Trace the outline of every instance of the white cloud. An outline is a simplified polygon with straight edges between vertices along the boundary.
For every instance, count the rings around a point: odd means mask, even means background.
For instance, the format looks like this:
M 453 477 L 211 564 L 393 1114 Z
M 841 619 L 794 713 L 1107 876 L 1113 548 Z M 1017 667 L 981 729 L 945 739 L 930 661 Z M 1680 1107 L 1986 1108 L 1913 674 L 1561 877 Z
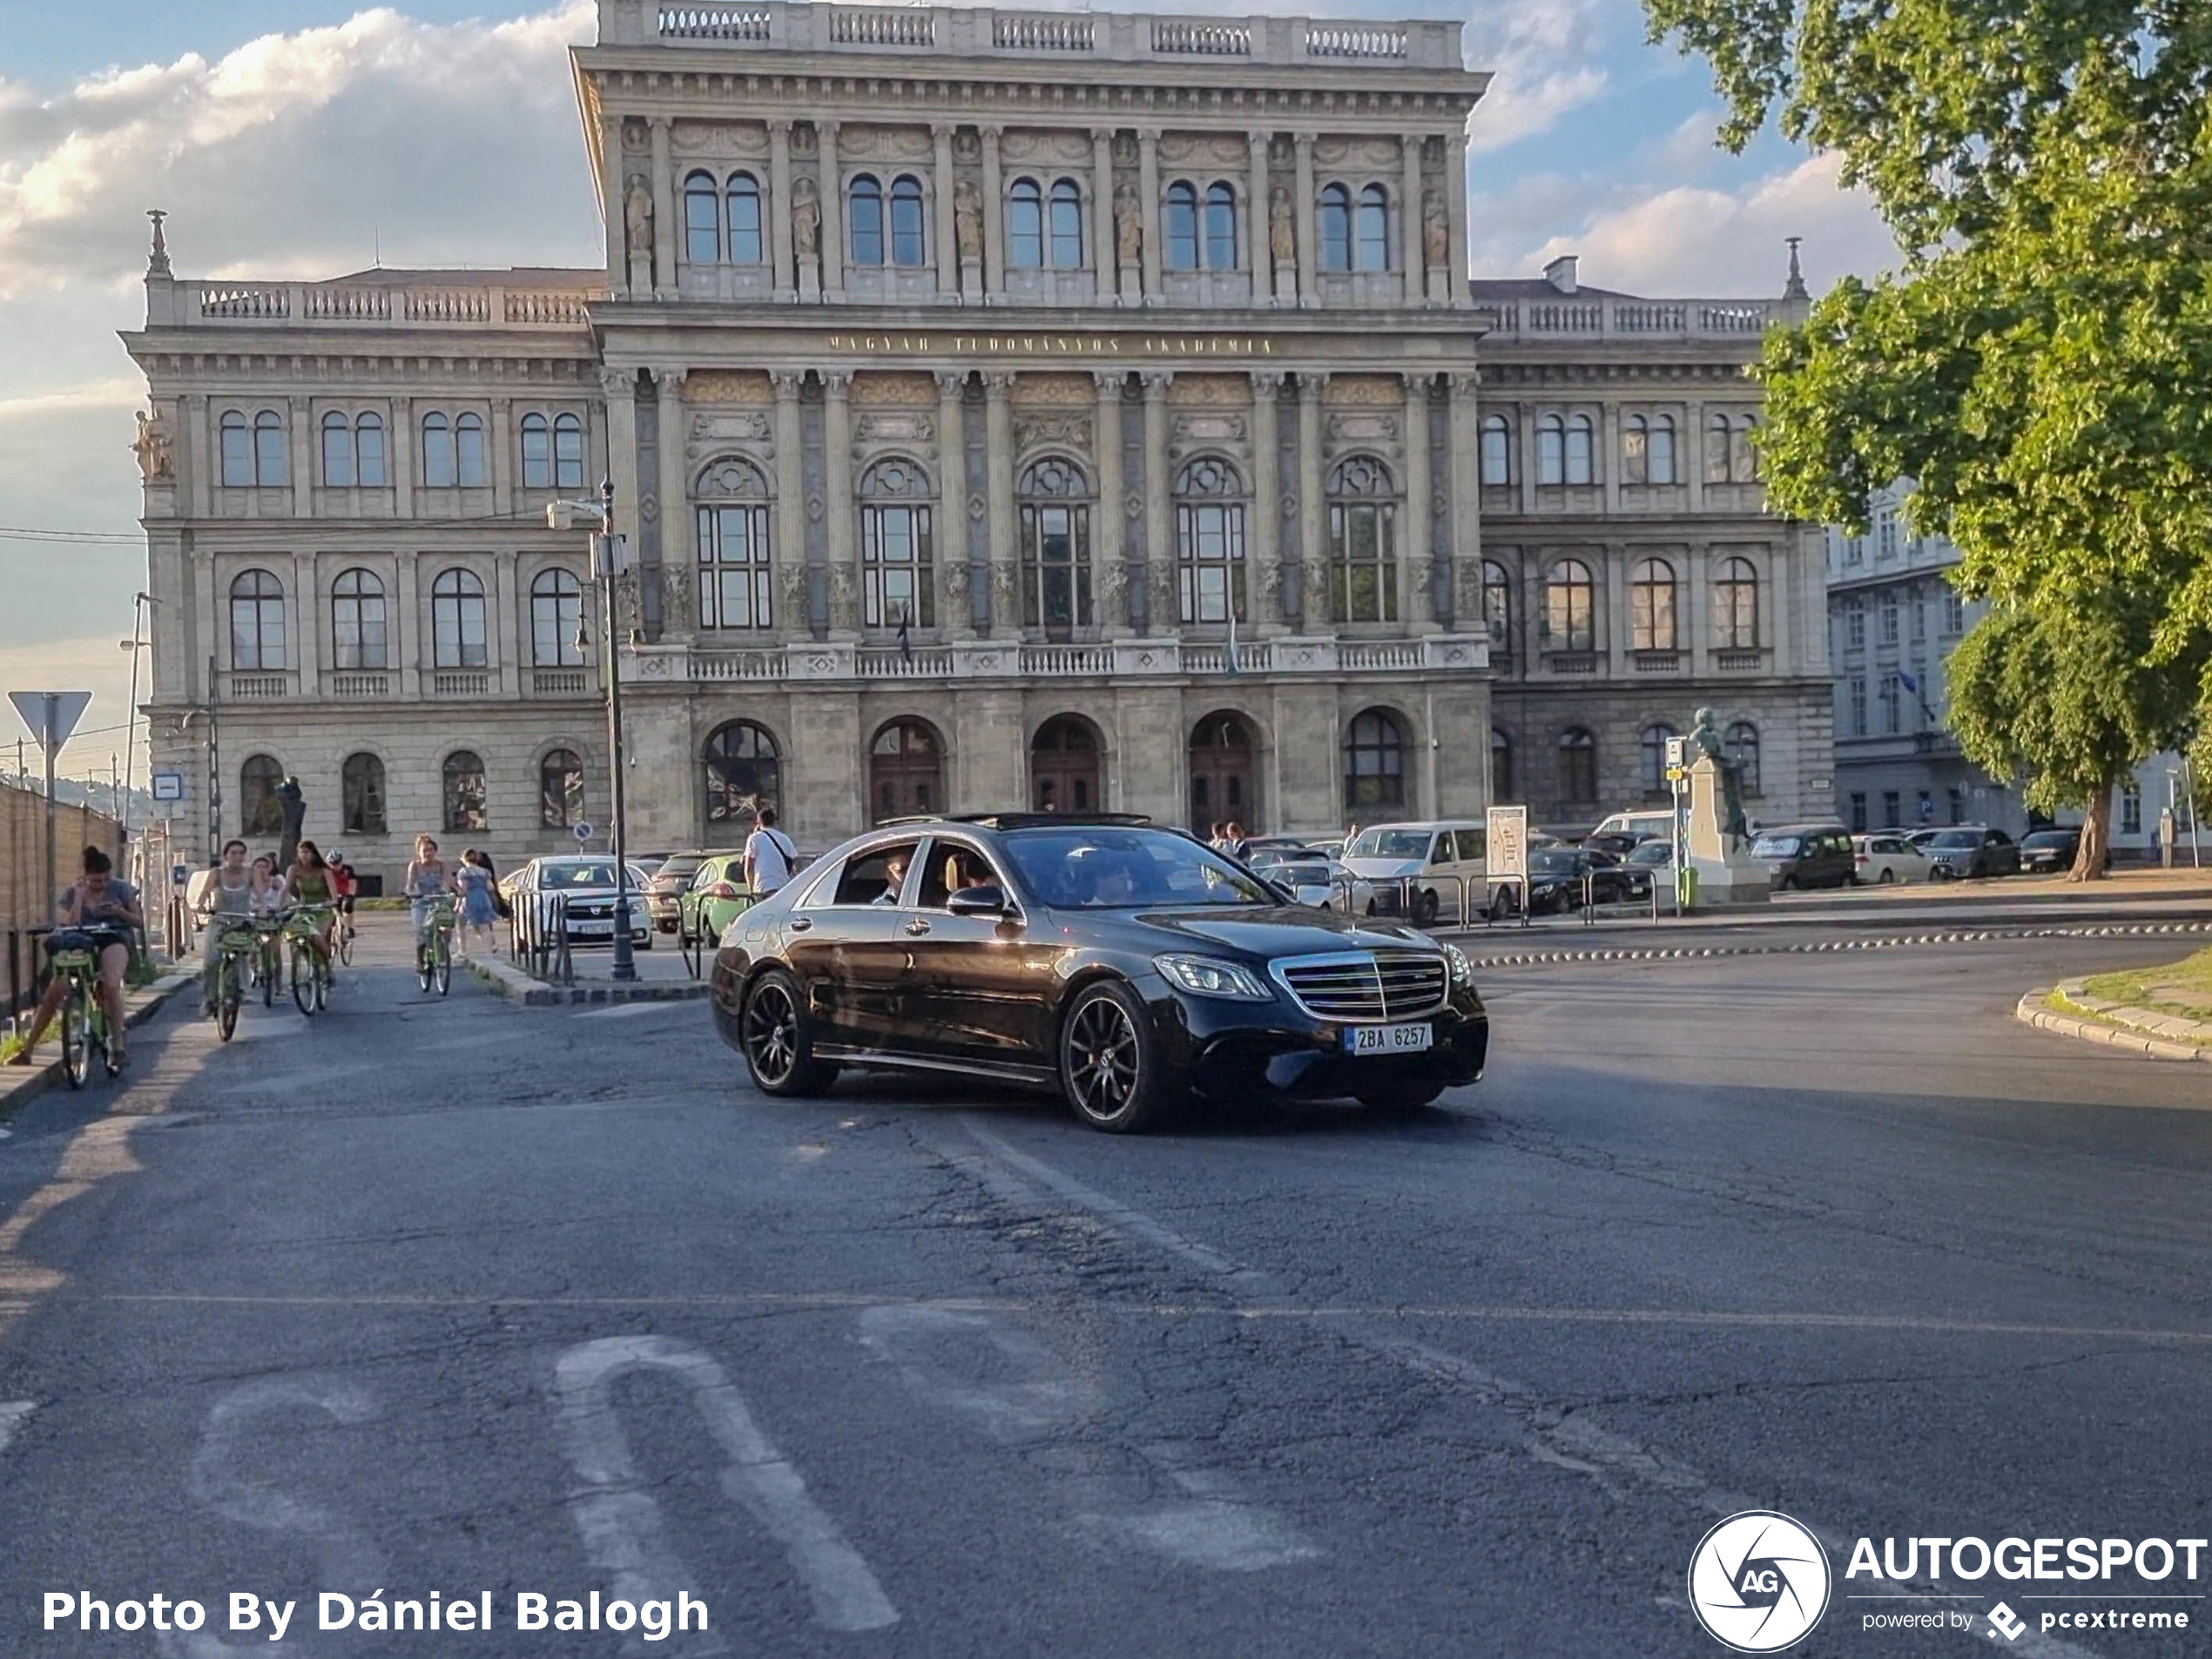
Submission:
M 0 644 L 0 690 L 64 690 L 91 691 L 93 699 L 78 722 L 78 732 L 62 751 L 57 765 L 64 775 L 82 775 L 96 769 L 104 776 L 111 753 L 119 759 L 125 752 L 131 686 L 131 653 L 118 648 L 120 640 L 130 633 L 129 592 L 124 594 L 123 620 L 116 632 L 17 644 Z M 10 729 L 17 725 L 12 709 L 0 701 L 0 711 Z M 17 731 L 0 728 L 0 738 L 13 738 Z M 10 743 L 7 765 L 13 772 L 13 750 Z M 143 700 L 148 691 L 142 678 L 138 692 Z M 145 736 L 142 724 L 137 735 L 142 745 Z M 145 767 L 135 768 L 142 787 Z M 38 765 L 33 750 L 32 769 Z
M 1475 154 L 1493 151 L 1551 129 L 1563 116 L 1601 99 L 1613 83 L 1602 61 L 1623 9 L 1614 0 L 1552 0 L 1551 3 L 1530 5 L 1523 0 L 1491 0 L 1472 12 L 1466 32 L 1467 59 L 1472 67 L 1491 72 L 1494 79 L 1470 120 L 1470 148 Z

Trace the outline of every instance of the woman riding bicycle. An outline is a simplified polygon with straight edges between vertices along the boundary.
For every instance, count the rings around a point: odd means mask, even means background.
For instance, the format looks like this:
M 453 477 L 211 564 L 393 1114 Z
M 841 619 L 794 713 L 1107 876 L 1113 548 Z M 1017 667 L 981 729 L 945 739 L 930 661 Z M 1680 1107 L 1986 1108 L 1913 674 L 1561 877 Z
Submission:
M 409 901 L 414 928 L 418 946 L 424 941 L 439 900 L 455 891 L 453 878 L 444 862 L 439 858 L 437 842 L 427 833 L 416 836 L 414 847 L 415 856 L 407 867 L 403 885 Z
M 303 839 L 299 842 L 293 865 L 286 873 L 280 890 L 282 897 L 300 907 L 322 907 L 323 913 L 316 922 L 314 941 L 327 968 L 331 960 L 331 931 L 335 920 L 334 904 L 337 895 L 329 868 L 314 841 Z
M 214 969 L 222 934 L 233 926 L 250 925 L 256 913 L 257 877 L 247 860 L 249 848 L 244 840 L 233 838 L 224 845 L 221 862 L 198 896 L 197 910 L 208 921 L 203 934 L 203 1014 L 214 1013 Z
M 111 1069 L 119 1071 L 125 1063 L 125 1028 L 122 982 L 129 963 L 132 930 L 144 923 L 137 891 L 132 884 L 113 876 L 111 859 L 98 848 L 88 846 L 84 849 L 81 878 L 59 897 L 59 924 L 44 942 L 48 956 L 67 949 L 90 950 L 98 964 L 98 998 L 109 1021 Z M 68 990 L 68 976 L 52 974 L 27 1038 L 9 1063 L 26 1066 Z

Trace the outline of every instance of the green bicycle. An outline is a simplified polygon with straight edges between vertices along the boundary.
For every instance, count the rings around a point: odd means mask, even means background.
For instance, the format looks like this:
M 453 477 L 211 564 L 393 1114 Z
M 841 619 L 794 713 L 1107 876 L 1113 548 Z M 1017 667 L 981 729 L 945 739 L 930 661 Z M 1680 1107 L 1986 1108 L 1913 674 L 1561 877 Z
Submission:
M 452 968 L 452 942 L 455 923 L 455 907 L 451 898 L 442 898 L 433 904 L 418 940 L 417 975 L 420 987 L 426 994 L 434 989 L 442 996 L 449 993 Z
M 295 907 L 285 916 L 282 934 L 288 958 L 288 976 L 293 998 L 302 1015 L 311 1016 L 327 1008 L 334 980 L 332 965 L 320 930 L 322 921 L 330 914 L 331 906 L 307 905 Z
M 105 1076 L 112 1077 L 116 1071 L 110 1021 L 98 995 L 99 977 L 96 951 L 81 948 L 57 950 L 51 958 L 52 972 L 70 983 L 58 1014 L 64 1069 L 71 1088 L 83 1088 L 89 1079 L 94 1048 L 98 1048 Z
M 266 914 L 254 916 L 251 924 L 254 934 L 255 948 L 252 961 L 251 986 L 260 989 L 266 1008 L 273 1008 L 281 973 L 281 917 Z
M 221 1041 L 229 1042 L 234 1034 L 248 974 L 260 950 L 260 941 L 254 923 L 239 918 L 226 924 L 218 936 L 215 959 L 212 966 L 208 997 Z

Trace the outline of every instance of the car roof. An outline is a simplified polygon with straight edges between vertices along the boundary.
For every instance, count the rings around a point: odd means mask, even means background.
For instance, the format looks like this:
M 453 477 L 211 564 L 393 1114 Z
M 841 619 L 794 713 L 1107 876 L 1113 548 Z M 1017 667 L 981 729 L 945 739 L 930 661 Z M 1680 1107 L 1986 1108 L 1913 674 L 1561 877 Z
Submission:
M 1148 814 L 1117 813 L 1044 813 L 1028 811 L 1001 811 L 964 814 L 917 814 L 888 819 L 873 827 L 880 829 L 906 829 L 940 824 L 999 831 L 1042 826 L 1133 826 L 1159 827 Z
M 1760 838 L 1784 835 L 1801 835 L 1809 833 L 1835 832 L 1849 833 L 1842 823 L 1832 820 L 1809 820 L 1804 822 L 1764 826 L 1757 833 Z M 1866 832 L 1866 833 L 1895 833 L 1900 832 Z
M 1466 819 L 1450 819 L 1429 820 L 1396 820 L 1367 825 L 1360 826 L 1359 834 L 1364 835 L 1376 831 L 1401 830 L 1433 832 L 1437 830 L 1467 828 L 1487 829 L 1487 820 Z

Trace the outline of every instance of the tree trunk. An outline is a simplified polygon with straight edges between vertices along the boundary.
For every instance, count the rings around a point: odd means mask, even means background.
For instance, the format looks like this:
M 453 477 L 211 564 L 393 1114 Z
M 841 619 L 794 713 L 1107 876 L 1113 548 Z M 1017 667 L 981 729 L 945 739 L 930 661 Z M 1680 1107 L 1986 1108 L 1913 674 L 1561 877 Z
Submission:
M 2113 786 L 2108 782 L 2101 786 L 2087 804 L 2076 858 L 2067 880 L 2074 882 L 2106 879 L 2109 871 L 2110 824 L 2113 794 Z

